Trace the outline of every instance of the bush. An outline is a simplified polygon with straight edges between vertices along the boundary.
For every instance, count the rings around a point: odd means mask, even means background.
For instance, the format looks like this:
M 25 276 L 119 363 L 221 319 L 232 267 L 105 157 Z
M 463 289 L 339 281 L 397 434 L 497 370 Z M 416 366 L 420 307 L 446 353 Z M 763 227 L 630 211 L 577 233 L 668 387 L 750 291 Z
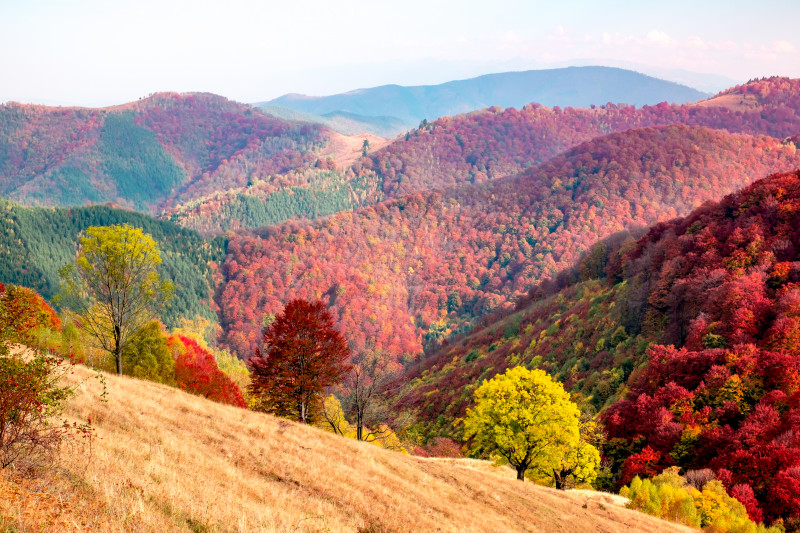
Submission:
M 0 356 L 0 468 L 12 467 L 28 471 L 49 464 L 52 456 L 64 439 L 75 432 L 87 435 L 91 429 L 89 424 L 68 426 L 64 421 L 56 421 L 66 402 L 73 393 L 73 389 L 59 384 L 60 378 L 68 371 L 69 363 L 56 357 L 39 353 L 25 354 L 18 352 Z
M 688 482 L 686 478 L 680 476 L 678 467 L 671 467 L 651 479 L 642 479 L 636 476 L 629 486 L 623 488 L 620 494 L 631 499 L 627 506 L 661 518 L 695 527 L 701 527 L 705 530 L 722 533 L 777 533 L 780 529 L 766 527 L 751 520 L 752 511 L 736 498 L 727 494 L 721 482 L 710 478 L 710 472 L 698 471 L 692 475 L 692 482 L 697 483 L 703 479 L 708 479 L 700 491 Z M 746 494 L 746 490 L 740 488 L 737 493 Z M 750 499 L 753 499 L 749 490 Z
M 182 390 L 203 396 L 211 400 L 244 408 L 247 406 L 240 388 L 224 373 L 218 368 L 217 363 L 212 354 L 201 346 L 194 340 L 181 335 L 173 335 L 168 341 L 169 347 L 175 355 L 175 377 L 177 384 Z
M 159 321 L 152 321 L 139 330 L 126 345 L 122 353 L 123 363 L 122 367 L 124 373 L 138 378 L 167 384 L 174 383 L 174 376 L 175 366 L 162 325 Z
M 0 283 L 0 338 L 5 342 L 27 343 L 31 341 L 35 330 L 39 328 L 60 329 L 61 323 L 58 317 L 51 307 L 34 291 L 27 288 Z

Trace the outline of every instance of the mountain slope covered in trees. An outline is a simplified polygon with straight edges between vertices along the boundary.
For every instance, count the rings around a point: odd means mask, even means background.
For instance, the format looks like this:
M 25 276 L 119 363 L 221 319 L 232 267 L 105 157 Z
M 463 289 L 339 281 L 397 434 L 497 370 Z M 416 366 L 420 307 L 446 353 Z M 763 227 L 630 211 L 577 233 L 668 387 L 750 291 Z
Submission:
M 794 144 L 762 136 L 735 135 L 706 128 L 677 126 L 626 131 L 591 141 L 517 177 L 442 191 L 415 194 L 314 222 L 294 222 L 263 230 L 260 235 L 232 236 L 224 269 L 225 281 L 219 299 L 227 343 L 245 358 L 253 353 L 263 321 L 290 299 L 327 297 L 343 331 L 357 350 L 375 348 L 389 351 L 395 358 L 418 353 L 424 344 L 438 342 L 476 319 L 505 306 L 540 280 L 572 264 L 596 240 L 633 225 L 645 225 L 689 212 L 692 208 L 746 184 L 761 175 L 800 166 L 800 154 Z
M 734 133 L 763 134 L 781 139 L 797 135 L 800 127 L 800 79 L 770 78 L 749 83 L 724 92 L 725 97 L 744 98 L 758 98 L 758 106 L 732 110 L 729 106 L 712 105 L 713 99 L 706 105 L 669 105 L 665 103 L 654 106 L 606 105 L 589 108 L 550 108 L 535 104 L 516 109 L 493 108 L 461 116 L 443 118 L 433 122 L 427 122 L 363 162 L 364 166 L 375 171 L 382 178 L 384 192 L 388 198 L 423 190 L 444 188 L 463 183 L 476 183 L 515 175 L 524 170 L 546 161 L 570 148 L 599 136 L 635 128 L 678 124 L 704 126 Z
M 800 132 L 800 103 L 794 95 L 800 90 L 797 79 L 769 78 L 732 89 L 700 105 L 641 107 L 609 105 L 590 109 L 570 108 L 563 109 L 529 105 L 520 110 L 495 108 L 427 123 L 379 149 L 369 144 L 366 157 L 352 158 L 350 166 L 339 165 L 340 155 L 336 161 L 320 158 L 314 170 L 302 169 L 283 175 L 254 180 L 247 186 L 216 193 L 181 205 L 169 214 L 180 223 L 212 234 L 229 229 L 250 228 L 279 222 L 292 205 L 295 213 L 311 218 L 374 203 L 385 197 L 400 197 L 406 194 L 488 181 L 511 176 L 544 162 L 581 143 L 606 134 L 640 127 L 677 124 L 700 125 L 728 131 L 770 135 L 782 139 Z M 744 98 L 758 103 L 743 109 L 713 103 L 729 97 Z M 292 185 L 304 188 L 293 193 Z
M 313 167 L 332 132 L 318 125 L 281 120 L 218 96 L 200 93 L 161 93 L 126 105 L 103 109 L 51 108 L 10 103 L 0 107 L 0 195 L 25 204 L 62 206 L 109 202 L 152 213 L 219 191 L 245 186 L 256 181 L 269 181 L 292 170 Z M 282 179 L 286 187 L 305 187 L 307 183 L 293 183 L 290 176 Z M 304 214 L 289 210 L 286 218 Z
M 158 244 L 163 262 L 159 269 L 162 276 L 176 284 L 175 294 L 162 311 L 162 318 L 169 327 L 177 326 L 181 317 L 192 319 L 201 316 L 216 322 L 213 301 L 216 268 L 224 260 L 227 242 L 225 238 L 205 239 L 195 232 L 165 221 L 160 221 L 139 213 L 102 206 L 63 208 L 30 208 L 0 200 L 0 282 L 20 285 L 33 288 L 50 301 L 59 289 L 59 268 L 74 262 L 80 233 L 90 226 L 104 226 L 127 223 L 152 235 Z
M 652 475 L 673 464 L 687 470 L 711 468 L 727 489 L 755 495 L 751 515 L 773 520 L 780 517 L 795 525 L 800 515 L 798 500 L 800 449 L 796 431 L 800 401 L 800 364 L 797 298 L 800 271 L 796 260 L 800 242 L 800 170 L 768 177 L 715 203 L 707 203 L 686 217 L 659 223 L 638 239 L 622 234 L 595 245 L 574 269 L 539 287 L 510 311 L 416 365 L 405 376 L 408 386 L 398 405 L 418 413 L 428 434 L 459 431 L 449 423 L 462 416 L 475 386 L 483 379 L 514 365 L 542 368 L 557 377 L 588 407 L 606 408 L 602 416 L 607 436 L 605 455 L 610 459 L 618 484 L 628 483 L 634 475 Z
M 0 196 L 29 205 L 78 205 L 109 202 L 170 217 L 190 227 L 215 232 L 277 223 L 296 217 L 318 217 L 375 203 L 383 198 L 512 176 L 597 136 L 639 127 L 675 124 L 699 125 L 736 132 L 787 138 L 800 132 L 798 81 L 772 77 L 736 87 L 698 105 L 667 105 L 637 107 L 611 104 L 589 109 L 527 105 L 520 110 L 495 108 L 426 123 L 383 148 L 384 140 L 367 136 L 349 139 L 344 153 L 338 147 L 341 135 L 319 125 L 281 120 L 215 95 L 161 93 L 126 105 L 102 109 L 51 108 L 13 104 L 0 106 Z M 733 105 L 731 99 L 745 101 L 747 105 Z

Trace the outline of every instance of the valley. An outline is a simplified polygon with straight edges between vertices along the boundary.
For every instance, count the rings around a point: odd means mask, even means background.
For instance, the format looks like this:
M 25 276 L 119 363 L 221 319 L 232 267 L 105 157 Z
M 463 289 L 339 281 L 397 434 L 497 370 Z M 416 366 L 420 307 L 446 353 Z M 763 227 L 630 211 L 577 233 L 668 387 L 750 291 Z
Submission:
M 723 531 L 800 531 L 800 432 L 800 369 L 797 307 L 800 191 L 800 79 L 760 78 L 712 96 L 642 105 L 510 103 L 494 97 L 489 108 L 445 111 L 392 138 L 362 132 L 346 136 L 309 115 L 341 112 L 392 118 L 391 109 L 341 106 L 354 97 L 391 101 L 381 91 L 341 94 L 335 105 L 308 98 L 300 114 L 265 112 L 209 93 L 158 93 L 129 104 L 105 108 L 51 108 L 11 103 L 0 106 L 0 313 L 0 336 L 22 297 L 4 285 L 32 288 L 61 313 L 63 321 L 40 322 L 50 308 L 37 302 L 29 331 L 8 337 L 109 371 L 110 358 L 88 345 L 81 318 L 59 304 L 59 269 L 80 259 L 80 240 L 91 226 L 131 225 L 151 234 L 161 253 L 157 274 L 176 284 L 141 350 L 157 345 L 175 361 L 157 383 L 108 374 L 109 403 L 98 403 L 98 388 L 85 367 L 76 367 L 75 396 L 64 412 L 70 422 L 91 419 L 100 439 L 87 462 L 81 453 L 67 454 L 63 469 L 49 472 L 47 491 L 12 475 L 0 477 L 0 494 L 15 494 L 12 506 L 0 502 L 0 526 L 117 530 L 272 531 L 489 531 L 680 530 L 684 527 L 625 509 L 626 505 L 688 525 Z M 561 491 L 513 480 L 513 471 L 478 459 L 496 458 L 476 448 L 464 425 L 481 384 L 516 367 L 547 372 L 580 410 L 581 438 L 600 452 L 593 488 L 631 495 L 628 501 L 604 492 Z M 352 373 L 370 356 L 388 371 L 372 377 L 380 406 L 369 429 L 385 436 L 370 444 L 344 438 L 355 430 L 352 375 L 327 388 L 311 407 L 316 428 L 242 408 L 259 408 L 250 358 L 265 351 L 264 338 L 291 300 L 321 301 L 333 327 L 346 339 Z M 674 512 L 644 501 L 635 487 L 651 479 L 695 498 Z M 223 374 L 231 406 L 221 406 L 205 371 Z M 41 501 L 60 501 L 58 514 L 42 510 Z

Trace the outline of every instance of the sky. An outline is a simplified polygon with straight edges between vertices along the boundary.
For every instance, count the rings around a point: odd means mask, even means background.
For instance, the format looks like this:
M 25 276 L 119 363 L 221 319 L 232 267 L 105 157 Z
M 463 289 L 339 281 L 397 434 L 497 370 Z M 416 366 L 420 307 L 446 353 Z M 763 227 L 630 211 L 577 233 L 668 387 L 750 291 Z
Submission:
M 533 0 L 418 0 L 386 1 L 294 0 L 290 1 L 204 0 L 0 0 L 0 100 L 53 105 L 104 106 L 125 103 L 158 91 L 206 91 L 247 103 L 265 101 L 289 92 L 324 95 L 391 83 L 406 85 L 433 84 L 495 72 L 594 64 L 630 68 L 713 92 L 734 83 L 769 75 L 800 77 L 800 0 L 723 1 Z

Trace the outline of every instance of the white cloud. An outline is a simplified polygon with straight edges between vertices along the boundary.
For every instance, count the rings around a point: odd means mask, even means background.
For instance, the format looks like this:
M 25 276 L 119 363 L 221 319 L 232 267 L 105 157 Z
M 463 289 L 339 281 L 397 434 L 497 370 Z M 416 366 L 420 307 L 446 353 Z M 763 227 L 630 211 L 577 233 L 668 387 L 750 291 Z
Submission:
M 688 47 L 701 50 L 705 50 L 709 48 L 709 45 L 699 37 L 692 36 L 687 39 L 686 43 Z
M 521 43 L 526 39 L 512 30 L 509 30 L 502 34 L 500 41 L 508 43 Z
M 646 34 L 646 40 L 650 43 L 664 47 L 676 45 L 676 41 L 666 33 L 660 30 L 652 30 Z
M 732 41 L 728 40 L 722 40 L 708 43 L 710 48 L 719 51 L 728 51 L 730 52 L 739 50 L 740 46 L 736 43 Z

